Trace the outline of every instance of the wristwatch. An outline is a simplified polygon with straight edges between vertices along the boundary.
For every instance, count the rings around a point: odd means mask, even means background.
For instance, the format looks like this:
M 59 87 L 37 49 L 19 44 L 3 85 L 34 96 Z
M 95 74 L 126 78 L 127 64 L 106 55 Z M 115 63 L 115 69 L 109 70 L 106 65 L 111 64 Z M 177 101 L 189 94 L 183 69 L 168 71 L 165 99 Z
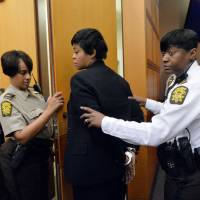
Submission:
M 125 166 L 129 164 L 130 163 L 133 156 L 133 152 L 135 154 L 136 153 L 136 149 L 131 147 L 127 147 L 127 151 L 125 152 L 125 156 L 126 155 L 128 159 L 125 163 Z
M 129 152 L 136 153 L 136 149 L 132 147 L 127 147 L 127 149 Z

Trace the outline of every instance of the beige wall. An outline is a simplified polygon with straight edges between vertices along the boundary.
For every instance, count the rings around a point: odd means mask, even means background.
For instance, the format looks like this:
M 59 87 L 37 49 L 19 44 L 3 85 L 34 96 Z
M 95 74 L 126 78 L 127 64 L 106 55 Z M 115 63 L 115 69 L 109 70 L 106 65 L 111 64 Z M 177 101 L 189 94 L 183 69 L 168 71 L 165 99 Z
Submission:
M 22 50 L 26 52 L 30 55 L 33 60 L 34 68 L 33 72 L 37 78 L 37 64 L 36 41 L 35 21 L 34 6 L 34 0 L 6 0 L 0 3 L 0 56 L 6 51 L 15 49 Z M 7 87 L 9 83 L 9 79 L 4 75 L 2 73 L 2 69 L 0 69 L 0 87 Z
M 161 0 L 159 1 L 160 19 L 160 33 L 161 37 L 167 32 L 173 29 L 179 28 L 183 28 L 185 21 L 186 16 L 190 0 Z
M 124 48 L 124 73 L 125 79 L 129 81 L 132 90 L 136 94 L 142 96 L 146 96 L 147 92 L 146 83 L 147 83 L 146 76 L 146 59 L 145 28 L 145 15 L 144 0 L 139 0 L 135 1 L 129 0 L 123 0 L 122 6 L 123 10 L 123 32 L 124 42 L 123 40 Z

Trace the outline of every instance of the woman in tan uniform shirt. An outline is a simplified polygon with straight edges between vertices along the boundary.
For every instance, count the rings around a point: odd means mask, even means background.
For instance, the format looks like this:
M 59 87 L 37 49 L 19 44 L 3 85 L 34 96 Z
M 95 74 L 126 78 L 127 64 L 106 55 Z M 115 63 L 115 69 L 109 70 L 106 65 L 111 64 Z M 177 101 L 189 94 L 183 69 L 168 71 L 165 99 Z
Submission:
M 38 93 L 29 89 L 29 86 L 31 78 L 32 66 L 33 66 L 31 58 L 24 52 L 15 50 L 4 53 L 1 58 L 1 63 L 4 74 L 10 77 L 10 85 L 0 98 L 0 122 L 3 128 L 4 135 L 13 137 L 21 145 L 25 145 L 26 149 L 25 154 L 22 160 L 14 170 L 14 175 L 19 196 L 21 200 L 45 200 L 49 199 L 48 194 L 48 161 L 52 144 L 51 139 L 52 134 L 48 122 L 51 117 L 63 104 L 63 97 L 61 92 L 56 93 L 54 96 L 48 98 L 47 103 L 45 102 L 43 97 Z

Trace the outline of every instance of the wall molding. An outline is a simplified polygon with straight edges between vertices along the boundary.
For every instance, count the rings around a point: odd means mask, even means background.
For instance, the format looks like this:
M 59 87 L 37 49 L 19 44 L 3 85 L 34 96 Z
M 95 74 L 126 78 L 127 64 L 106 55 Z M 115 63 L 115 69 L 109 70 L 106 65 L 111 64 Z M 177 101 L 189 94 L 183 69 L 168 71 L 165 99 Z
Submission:
M 160 72 L 160 67 L 151 60 L 149 59 L 147 59 L 147 66 L 148 68 L 154 70 L 152 71 Z
M 159 34 L 155 25 L 148 10 L 147 8 L 146 10 L 146 14 L 147 18 L 149 21 L 155 34 L 156 34 L 157 39 L 160 40 Z

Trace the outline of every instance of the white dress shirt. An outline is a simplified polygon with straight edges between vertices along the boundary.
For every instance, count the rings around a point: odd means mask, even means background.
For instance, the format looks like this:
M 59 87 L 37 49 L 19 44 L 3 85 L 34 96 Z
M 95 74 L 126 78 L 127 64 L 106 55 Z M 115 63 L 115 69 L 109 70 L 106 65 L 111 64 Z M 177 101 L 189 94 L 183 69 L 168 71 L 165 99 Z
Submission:
M 140 145 L 157 146 L 162 143 L 169 141 L 175 137 L 179 137 L 188 136 L 187 128 L 191 135 L 190 142 L 193 149 L 200 146 L 200 68 L 199 64 L 195 61 L 191 66 L 187 72 L 188 76 L 186 82 L 181 83 L 177 84 L 169 91 L 168 98 L 162 103 L 152 100 L 148 99 L 146 103 L 146 108 L 150 110 L 157 115 L 152 118 L 152 122 L 146 122 L 138 123 L 134 121 L 126 121 L 109 117 L 104 117 L 101 126 L 103 132 L 110 135 L 120 138 L 125 141 L 131 143 Z M 184 86 L 189 90 L 182 104 L 171 103 L 170 100 L 172 94 L 174 90 L 180 86 Z

